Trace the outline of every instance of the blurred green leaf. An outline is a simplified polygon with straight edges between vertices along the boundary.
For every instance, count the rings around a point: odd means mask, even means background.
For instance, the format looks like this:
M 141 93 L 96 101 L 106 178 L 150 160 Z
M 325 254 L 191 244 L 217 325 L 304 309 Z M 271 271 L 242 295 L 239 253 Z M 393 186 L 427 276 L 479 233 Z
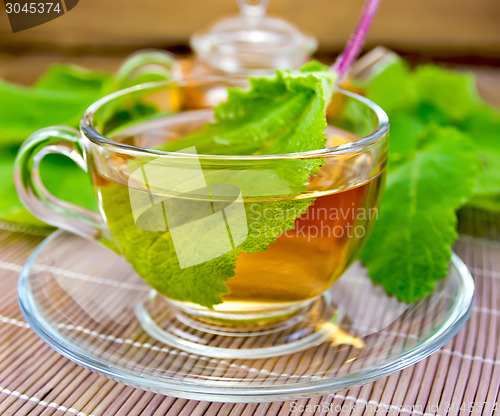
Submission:
M 387 292 L 406 302 L 413 302 L 424 297 L 432 291 L 436 282 L 445 276 L 451 256 L 451 246 L 457 237 L 455 211 L 465 202 L 472 192 L 475 176 L 480 166 L 479 162 L 473 151 L 473 144 L 468 137 L 452 127 L 437 127 L 429 129 L 417 148 L 405 162 L 390 170 L 385 191 L 374 230 L 362 252 L 361 259 L 368 269 L 372 280 L 382 285 Z
M 413 301 L 431 292 L 436 281 L 445 276 L 451 253 L 450 247 L 456 239 L 456 210 L 465 204 L 493 211 L 500 211 L 500 112 L 483 102 L 477 92 L 473 75 L 446 70 L 436 65 L 422 65 L 411 71 L 402 59 L 396 58 L 362 85 L 368 98 L 379 104 L 388 113 L 391 125 L 389 163 L 387 186 L 380 209 L 379 218 L 361 256 L 369 270 L 371 279 L 383 285 L 387 292 L 407 301 Z
M 103 95 L 104 89 L 112 75 L 89 71 L 70 66 L 57 65 L 50 68 L 46 74 L 41 77 L 34 87 L 29 88 L 20 86 L 0 80 L 0 147 L 19 145 L 32 133 L 37 130 L 52 125 L 65 125 L 77 127 L 82 114 L 90 104 Z
M 81 116 L 88 106 L 107 92 L 112 78 L 111 74 L 87 70 L 73 65 L 54 64 L 37 81 L 33 87 L 27 88 L 0 80 L 0 173 L 2 180 L 0 187 L 0 220 L 33 225 L 45 225 L 24 208 L 17 196 L 13 181 L 13 166 L 18 147 L 29 135 L 39 129 L 52 125 L 65 125 L 77 127 Z M 48 189 L 59 197 L 87 207 L 96 207 L 87 175 L 66 158 L 50 155 L 42 162 L 41 175 Z
M 439 126 L 455 128 L 470 139 L 475 144 L 472 150 L 482 162 L 482 168 L 477 177 L 473 194 L 467 203 L 487 210 L 500 211 L 498 202 L 500 191 L 500 111 L 484 102 L 477 92 L 474 76 L 470 73 L 451 71 L 436 65 L 421 65 L 412 72 L 401 58 L 394 58 L 388 65 L 363 84 L 367 97 L 377 103 L 388 113 L 391 124 L 390 141 L 390 165 L 395 167 L 415 150 L 418 145 L 419 137 L 426 134 L 428 128 Z
M 108 73 L 90 70 L 75 65 L 61 64 L 54 64 L 49 67 L 46 73 L 40 76 L 34 85 L 34 89 L 42 89 L 52 91 L 70 92 L 77 95 L 91 97 L 95 99 L 97 95 L 102 94 L 106 88 L 111 84 L 113 76 Z

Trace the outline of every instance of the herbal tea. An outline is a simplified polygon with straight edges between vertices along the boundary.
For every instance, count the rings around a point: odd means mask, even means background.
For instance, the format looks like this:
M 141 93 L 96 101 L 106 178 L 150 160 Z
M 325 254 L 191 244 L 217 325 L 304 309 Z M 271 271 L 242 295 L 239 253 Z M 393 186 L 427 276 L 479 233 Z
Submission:
M 319 295 L 338 279 L 355 258 L 377 215 L 377 209 L 383 176 L 383 166 L 375 167 L 369 154 L 329 158 L 304 186 L 304 192 L 295 196 L 258 198 L 255 194 L 273 186 L 273 170 L 263 169 L 266 176 L 262 185 L 256 181 L 258 168 L 235 171 L 206 162 L 203 167 L 205 178 L 222 177 L 241 189 L 243 210 L 239 213 L 245 217 L 245 237 L 237 245 L 225 203 L 225 226 L 220 230 L 212 228 L 203 233 L 181 236 L 184 240 L 183 246 L 194 246 L 191 257 L 197 257 L 219 245 L 230 235 L 231 245 L 222 255 L 203 261 L 183 264 L 172 230 L 174 221 L 185 225 L 184 230 L 188 230 L 190 224 L 218 212 L 213 206 L 221 202 L 213 192 L 204 198 L 160 192 L 135 182 L 131 185 L 132 165 L 122 160 L 120 175 L 110 179 L 93 172 L 101 210 L 106 219 L 111 239 L 119 252 L 132 264 L 137 272 L 157 291 L 172 299 L 203 305 L 214 305 L 215 310 L 257 310 L 281 308 L 283 304 L 306 301 Z M 154 136 L 156 143 L 163 134 L 163 140 L 172 138 L 172 121 L 167 118 L 150 122 L 148 138 Z M 356 139 L 347 133 L 328 127 L 329 146 L 338 145 Z M 137 215 L 131 203 L 131 192 L 142 194 L 149 207 Z M 145 134 L 122 135 L 121 140 L 133 144 L 138 140 L 144 140 Z M 207 294 L 216 285 L 222 298 L 210 298 Z M 212 211 L 202 214 L 202 204 L 211 202 Z M 148 122 L 136 129 L 148 132 Z M 250 188 L 245 174 L 252 174 Z M 153 123 L 155 135 L 150 134 Z M 151 217 L 152 210 L 158 214 Z
M 360 240 L 364 240 L 378 214 L 376 209 L 380 186 L 382 179 L 380 175 L 363 185 L 327 195 L 317 197 L 302 216 L 295 220 L 295 229 L 283 232 L 275 242 L 269 245 L 266 251 L 248 254 L 244 253 L 240 254 L 236 262 L 236 275 L 226 282 L 231 292 L 223 297 L 225 302 L 255 302 L 271 304 L 278 302 L 295 302 L 309 299 L 319 295 L 338 279 L 356 257 L 361 247 Z

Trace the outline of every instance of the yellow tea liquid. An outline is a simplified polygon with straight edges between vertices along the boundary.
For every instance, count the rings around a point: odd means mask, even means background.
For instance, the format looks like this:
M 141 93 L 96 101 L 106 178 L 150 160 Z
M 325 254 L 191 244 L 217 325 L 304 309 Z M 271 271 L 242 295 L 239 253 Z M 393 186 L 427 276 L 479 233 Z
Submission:
M 286 231 L 273 243 L 269 245 L 266 251 L 248 254 L 241 252 L 236 263 L 236 275 L 226 282 L 232 292 L 222 298 L 226 301 L 262 302 L 268 303 L 300 301 L 315 297 L 323 292 L 341 275 L 357 256 L 362 243 L 377 216 L 377 202 L 382 179 L 381 174 L 363 185 L 316 198 L 305 214 L 295 221 L 295 229 Z
M 225 281 L 231 292 L 223 296 L 223 303 L 215 306 L 215 310 L 256 310 L 277 307 L 284 304 L 306 301 L 319 295 L 335 282 L 355 259 L 377 216 L 377 209 L 384 180 L 384 166 L 376 166 L 371 154 L 362 154 L 353 156 L 337 156 L 326 162 L 310 180 L 307 193 L 298 197 L 312 199 L 306 213 L 295 219 L 295 228 L 283 233 L 263 251 L 239 254 L 236 261 L 235 276 Z M 123 227 L 136 227 L 128 199 L 129 192 L 126 179 L 129 170 L 128 159 L 117 159 L 115 163 L 116 178 L 111 180 L 93 173 L 102 213 L 106 217 L 111 217 L 111 213 L 119 211 L 125 221 L 121 221 L 120 232 L 124 231 Z M 355 139 L 349 134 L 333 128 L 328 128 L 329 146 L 338 145 Z M 140 145 L 151 144 L 150 135 L 129 135 L 123 140 L 130 144 Z M 243 198 L 247 209 L 247 217 L 263 213 L 252 212 L 251 203 Z M 147 240 L 147 234 L 154 231 L 140 231 L 139 240 Z M 160 124 L 155 134 L 156 141 L 162 134 Z M 139 250 L 127 256 L 140 256 L 145 254 Z M 117 242 L 111 226 L 111 241 Z M 201 274 L 198 279 L 205 279 Z

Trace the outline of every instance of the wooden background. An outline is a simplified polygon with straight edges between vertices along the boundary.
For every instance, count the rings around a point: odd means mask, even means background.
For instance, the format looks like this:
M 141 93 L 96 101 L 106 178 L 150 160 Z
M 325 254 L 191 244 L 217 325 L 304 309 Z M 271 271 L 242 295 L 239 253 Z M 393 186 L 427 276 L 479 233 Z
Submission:
M 42 53 L 57 48 L 70 49 L 75 53 L 81 54 L 98 49 L 111 47 L 115 50 L 130 49 L 151 45 L 162 46 L 186 43 L 191 33 L 221 16 L 237 13 L 236 0 L 80 0 L 79 4 L 67 14 L 41 26 L 13 34 L 10 29 L 3 2 L 0 7 L 0 50 L 11 54 L 28 52 L 32 50 Z M 500 0 L 383 0 L 368 39 L 368 45 L 382 44 L 397 50 L 412 52 L 429 51 L 442 54 L 500 57 Z M 343 45 L 351 32 L 359 15 L 364 0 L 271 0 L 269 14 L 283 16 L 319 38 L 321 50 L 336 51 Z

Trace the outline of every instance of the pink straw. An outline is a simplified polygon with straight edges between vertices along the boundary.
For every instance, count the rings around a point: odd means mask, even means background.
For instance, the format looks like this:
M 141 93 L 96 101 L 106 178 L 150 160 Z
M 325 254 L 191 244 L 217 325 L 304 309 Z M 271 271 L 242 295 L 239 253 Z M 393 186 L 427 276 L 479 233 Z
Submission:
M 367 0 L 363 9 L 363 11 L 357 26 L 346 47 L 342 53 L 331 67 L 333 71 L 337 72 L 339 81 L 343 79 L 353 62 L 357 57 L 364 42 L 367 33 L 378 7 L 380 0 Z

